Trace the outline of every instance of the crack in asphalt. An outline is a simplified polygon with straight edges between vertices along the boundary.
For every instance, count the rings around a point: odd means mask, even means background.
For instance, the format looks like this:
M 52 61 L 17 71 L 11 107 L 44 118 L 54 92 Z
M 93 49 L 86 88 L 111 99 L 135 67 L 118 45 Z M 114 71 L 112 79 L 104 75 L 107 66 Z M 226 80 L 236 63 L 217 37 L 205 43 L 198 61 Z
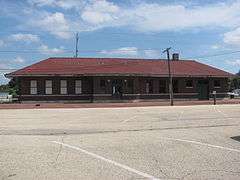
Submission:
M 62 144 L 61 143 L 58 151 L 57 156 L 55 160 L 55 168 L 57 165 L 58 159 L 62 150 L 63 146 L 62 148 Z M 64 143 L 64 139 L 63 141 L 64 137 L 65 136 L 62 136 L 61 141 L 63 143 Z
M 46 135 L 48 136 L 53 135 L 57 136 L 62 135 L 68 135 L 95 134 L 111 133 L 130 132 L 135 132 L 154 131 L 169 130 L 186 129 L 190 129 L 207 128 L 224 127 L 239 126 L 239 124 L 221 124 L 219 125 L 214 125 L 194 126 L 190 126 L 176 127 L 156 128 L 136 129 L 128 129 L 108 130 L 79 130 L 59 129 L 41 129 L 21 130 L 0 130 L 0 135 Z
M 238 116 L 229 116 L 225 117 L 219 116 L 221 117 L 204 117 L 190 118 L 186 118 L 185 116 L 183 120 L 188 121 L 207 120 L 213 120 L 217 119 L 221 120 L 230 119 L 235 119 L 240 117 Z M 154 118 L 161 118 L 162 120 L 163 121 L 182 121 L 182 119 L 180 120 L 179 118 L 179 114 L 176 115 L 176 119 L 169 119 L 163 116 L 166 114 L 151 114 L 151 115 L 155 116 L 152 118 L 156 119 Z M 20 120 L 40 120 L 43 118 L 29 118 L 23 117 L 25 118 L 20 118 L 18 117 L 17 119 Z M 5 117 L 4 120 L 16 120 L 16 118 L 16 117 Z M 149 114 L 144 114 L 140 113 L 142 114 L 134 114 L 134 116 L 140 116 L 140 117 L 144 116 L 148 116 Z M 53 117 L 57 119 L 60 117 Z M 84 117 L 87 118 L 93 118 L 91 117 Z M 88 123 L 87 120 L 86 123 Z M 85 122 L 80 122 L 83 123 Z

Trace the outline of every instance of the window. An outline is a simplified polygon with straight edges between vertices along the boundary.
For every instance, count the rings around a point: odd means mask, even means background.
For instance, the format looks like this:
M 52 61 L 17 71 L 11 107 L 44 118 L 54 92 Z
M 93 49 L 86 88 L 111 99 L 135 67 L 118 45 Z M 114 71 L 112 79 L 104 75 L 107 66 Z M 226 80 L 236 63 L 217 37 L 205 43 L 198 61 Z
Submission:
M 37 94 L 37 81 L 35 80 L 31 80 L 30 83 L 30 94 L 35 95 L 33 94 Z
M 153 84 L 151 80 L 150 80 L 146 82 L 146 92 L 147 94 L 152 93 L 153 93 Z
M 106 84 L 106 81 L 104 80 L 100 80 L 100 86 L 101 88 L 105 88 Z
M 193 88 L 193 80 L 186 80 L 186 88 Z
M 214 80 L 214 88 L 220 88 L 220 80 Z
M 166 93 L 166 80 L 160 80 L 159 83 L 159 93 Z
M 67 94 L 67 80 L 61 80 L 60 83 L 60 94 Z
M 75 94 L 81 94 L 82 92 L 82 81 L 80 80 L 76 80 L 75 83 Z
M 148 95 L 149 91 L 150 88 L 149 87 L 150 85 L 147 81 L 146 86 L 146 92 Z
M 133 80 L 128 80 L 127 83 L 127 87 L 129 88 L 133 88 Z
M 52 94 L 52 81 L 50 80 L 46 80 L 45 83 L 45 94 Z
M 133 80 L 131 79 L 125 79 L 124 82 L 124 89 L 123 87 L 124 91 L 123 89 L 124 93 L 129 94 L 133 94 Z

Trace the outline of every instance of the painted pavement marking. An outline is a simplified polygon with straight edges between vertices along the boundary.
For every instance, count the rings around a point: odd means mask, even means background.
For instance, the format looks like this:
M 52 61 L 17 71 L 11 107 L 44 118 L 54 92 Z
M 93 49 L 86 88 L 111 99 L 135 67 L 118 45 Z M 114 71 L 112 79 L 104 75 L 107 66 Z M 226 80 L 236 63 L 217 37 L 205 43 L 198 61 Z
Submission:
M 215 145 L 210 144 L 206 143 L 198 142 L 199 141 L 188 140 L 182 139 L 170 138 L 166 137 L 162 137 L 160 138 L 174 141 L 185 142 L 194 144 L 199 145 L 210 147 L 215 148 L 226 150 L 240 153 L 240 150 L 226 147 Z
M 59 144 L 65 147 L 66 147 L 79 151 L 95 158 L 109 163 L 124 169 L 136 174 L 138 174 L 138 175 L 148 179 L 155 180 L 161 180 L 157 178 L 156 178 L 153 176 L 143 172 L 137 170 L 125 165 L 119 163 L 112 160 L 108 159 L 104 157 L 88 151 L 83 149 L 79 147 L 74 146 L 60 142 L 56 141 L 50 141 L 53 143 Z

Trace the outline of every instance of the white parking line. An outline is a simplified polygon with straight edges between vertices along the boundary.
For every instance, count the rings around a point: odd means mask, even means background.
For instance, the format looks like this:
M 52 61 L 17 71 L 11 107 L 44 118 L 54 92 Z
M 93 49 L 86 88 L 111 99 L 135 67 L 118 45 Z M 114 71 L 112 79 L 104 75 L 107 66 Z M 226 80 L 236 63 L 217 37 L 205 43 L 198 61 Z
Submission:
M 178 121 L 181 120 L 182 116 L 184 112 L 185 111 L 181 111 L 179 115 L 178 116 Z
M 240 150 L 236 149 L 234 149 L 226 147 L 215 145 L 210 144 L 206 143 L 204 143 L 196 141 L 182 139 L 178 139 L 165 137 L 160 137 L 163 139 L 165 139 L 175 141 L 185 142 L 194 144 L 201 145 L 209 147 L 222 149 L 225 150 L 236 152 L 240 153 Z
M 78 147 L 66 144 L 61 142 L 55 141 L 51 141 L 51 142 L 62 145 L 63 146 L 73 149 L 80 151 L 95 158 L 99 159 L 112 164 L 119 167 L 127 170 L 134 173 L 139 175 L 145 178 L 147 178 L 153 180 L 158 180 L 160 179 L 156 178 L 153 176 L 143 172 L 141 172 L 137 170 L 127 166 L 114 161 L 101 156 L 96 154 L 83 149 Z

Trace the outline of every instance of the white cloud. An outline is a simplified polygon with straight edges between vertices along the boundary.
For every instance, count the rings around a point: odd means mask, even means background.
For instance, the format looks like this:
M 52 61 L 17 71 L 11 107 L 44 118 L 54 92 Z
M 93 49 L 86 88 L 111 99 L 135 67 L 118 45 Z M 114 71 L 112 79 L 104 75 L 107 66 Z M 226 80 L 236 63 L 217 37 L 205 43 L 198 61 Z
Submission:
M 34 42 L 39 42 L 40 40 L 40 39 L 37 35 L 29 34 L 25 34 L 20 33 L 16 34 L 13 34 L 9 36 L 9 40 L 12 41 L 17 41 L 29 43 Z
M 54 5 L 52 4 L 56 1 L 54 0 L 28 0 L 29 3 L 33 5 L 40 6 L 40 7 L 43 6 L 47 6 Z
M 57 13 L 43 13 L 40 18 L 38 17 L 34 17 L 36 18 L 32 19 L 30 24 L 43 30 L 47 31 L 52 34 L 60 38 L 67 39 L 69 39 L 71 36 L 70 30 L 69 23 L 65 18 L 64 14 L 60 12 L 55 12 Z
M 19 64 L 21 64 L 25 63 L 25 59 L 21 58 L 23 57 L 18 56 L 12 61 Z
M 216 45 L 212 45 L 211 48 L 212 49 L 216 50 L 222 47 L 220 45 L 214 44 Z
M 16 56 L 16 57 L 8 59 L 9 58 L 0 59 L 0 68 L 5 69 L 7 70 L 5 71 L 9 71 L 9 69 L 16 69 L 16 67 L 20 67 L 19 66 L 24 64 L 26 62 L 25 59 L 20 56 Z
M 63 0 L 59 0 L 57 1 L 56 1 L 55 5 L 64 9 L 69 9 L 76 8 L 74 9 L 79 9 L 86 3 L 82 0 L 67 0 L 69 1 Z
M 138 48 L 134 47 L 123 47 L 121 48 L 120 48 L 112 50 L 104 50 L 100 52 L 102 54 L 109 55 L 113 55 L 128 56 L 137 56 L 138 54 Z
M 127 57 L 125 56 L 133 57 L 150 58 L 151 58 L 155 59 L 160 57 L 161 53 L 157 50 L 149 49 L 143 50 L 139 49 L 136 47 L 124 47 L 120 48 L 111 50 L 103 50 L 99 53 L 112 56 L 122 56 Z
M 82 12 L 81 17 L 86 23 L 89 23 L 93 25 L 97 25 L 107 23 L 112 22 L 118 19 L 118 16 L 120 12 L 119 9 L 120 9 L 116 4 L 115 6 L 112 2 L 104 1 L 106 0 L 101 0 L 99 1 L 94 1 L 85 7 Z
M 216 26 L 221 27 L 231 26 L 239 22 L 239 17 L 237 20 L 236 15 L 239 15 L 240 3 L 236 4 L 218 4 L 199 7 L 186 7 L 182 5 L 171 5 L 149 4 L 141 4 L 134 9 L 127 12 L 129 18 L 133 23 L 132 25 L 141 31 L 155 31 L 178 30 L 185 29 L 189 28 L 212 27 Z
M 94 26 L 98 25 L 99 28 L 105 27 L 118 26 L 128 26 L 133 28 L 136 30 L 146 32 L 156 32 L 170 30 L 178 30 L 190 28 L 215 27 L 229 27 L 238 25 L 240 21 L 240 2 L 231 3 L 218 3 L 213 5 L 192 7 L 187 7 L 183 5 L 164 5 L 157 3 L 142 3 L 138 5 L 131 7 L 121 7 L 114 4 L 105 0 L 99 1 L 94 1 L 86 6 L 81 12 L 81 17 L 83 22 L 88 23 Z
M 144 52 L 144 57 L 149 58 L 160 58 L 161 54 L 158 50 L 155 50 L 150 49 L 142 51 Z
M 28 0 L 28 2 L 32 5 L 38 6 L 39 7 L 46 6 L 59 7 L 65 9 L 70 9 L 74 8 L 79 9 L 85 2 L 82 0 Z
M 42 44 L 44 45 L 42 45 L 37 49 L 41 52 L 39 53 L 51 55 L 52 54 L 61 54 L 65 52 L 63 48 L 64 47 L 56 48 L 50 48 L 46 45 Z
M 240 44 L 240 27 L 232 31 L 228 32 L 224 34 L 224 42 L 228 44 L 235 45 L 239 46 Z
M 113 18 L 110 14 L 106 13 L 96 12 L 91 11 L 87 11 L 83 13 L 82 16 L 81 16 L 84 21 L 91 24 L 96 25 L 103 23 L 109 22 L 113 20 Z
M 227 60 L 226 63 L 233 66 L 239 66 L 240 68 L 240 60 L 239 59 L 237 60 Z
M 115 3 L 108 0 L 70 0 L 66 1 L 62 0 L 28 0 L 30 3 L 39 7 L 45 6 L 62 8 L 61 12 L 50 13 L 45 10 L 40 12 L 32 18 L 31 23 L 34 27 L 40 28 L 58 37 L 65 39 L 70 38 L 72 34 L 68 31 L 92 31 L 107 27 L 127 27 L 134 30 L 144 32 L 181 31 L 179 30 L 206 28 L 222 28 L 235 29 L 235 30 L 224 35 L 224 42 L 231 44 L 239 44 L 240 14 L 240 1 L 238 0 L 219 2 L 203 5 L 199 3 L 195 4 L 188 3 L 182 4 L 184 3 L 158 3 L 138 1 L 139 3 L 132 4 L 128 6 Z M 36 14 L 36 11 L 32 11 L 32 15 Z

